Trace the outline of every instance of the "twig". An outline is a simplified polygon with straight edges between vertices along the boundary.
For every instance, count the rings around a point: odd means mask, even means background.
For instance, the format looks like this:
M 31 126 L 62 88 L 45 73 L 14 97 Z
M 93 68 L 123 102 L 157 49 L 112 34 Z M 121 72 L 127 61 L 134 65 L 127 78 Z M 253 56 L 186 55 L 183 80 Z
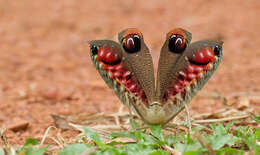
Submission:
M 181 155 L 181 152 L 180 152 L 176 150 L 175 150 L 169 146 L 168 145 L 164 145 L 163 147 L 165 150 L 170 152 L 174 154 L 175 155 Z
M 58 132 L 57 137 L 58 141 L 63 143 L 62 144 L 64 147 L 65 145 L 65 140 L 61 134 L 62 133 Z
M 190 136 L 192 134 L 191 123 L 190 114 L 188 106 L 185 104 L 185 108 L 187 115 L 187 119 Z
M 98 129 L 122 129 L 121 126 L 126 127 L 124 128 L 128 127 L 124 125 L 119 126 L 117 125 L 94 125 L 96 126 L 92 126 L 89 128 Z
M 40 146 L 43 145 L 44 142 L 48 136 L 48 134 L 51 128 L 58 129 L 54 126 L 49 126 L 45 132 L 43 137 L 42 138 L 40 145 Z M 49 137 L 53 140 L 62 148 L 63 147 L 61 143 L 57 140 L 54 138 L 50 136 Z
M 191 124 L 194 126 L 202 126 L 204 130 L 209 131 L 207 132 L 211 132 L 213 131 L 209 128 L 200 124 L 194 123 Z
M 234 120 L 246 118 L 252 116 L 248 114 L 247 115 L 237 116 L 224 118 L 218 119 L 214 119 L 200 120 L 194 120 L 194 123 L 199 123 L 197 124 L 202 123 L 211 123 L 222 122 Z
M 254 98 L 255 97 L 259 99 L 260 97 L 260 92 L 234 92 L 236 93 L 232 93 L 226 96 L 229 98 L 234 97 L 238 97 L 242 96 L 251 97 L 249 98 L 253 97 Z
M 75 129 L 79 130 L 80 132 L 84 132 L 83 128 L 82 130 L 82 125 L 75 124 L 71 123 L 68 124 L 73 127 Z
M 211 155 L 215 155 L 216 153 L 206 140 L 205 141 L 204 136 L 203 138 L 199 132 L 196 132 L 194 135 L 198 140 L 203 147 L 207 148 Z
M 4 135 L 4 133 L 6 129 L 0 129 L 0 133 L 1 139 L 6 147 L 8 146 L 6 145 L 8 145 Z
M 116 124 L 116 125 L 121 126 L 120 123 L 119 116 L 114 116 Z M 121 114 L 122 112 L 123 107 L 122 105 L 119 109 L 118 113 Z
M 174 130 L 170 128 L 163 128 L 166 130 L 170 132 L 174 133 L 175 136 L 176 134 L 176 130 Z
M 213 113 L 206 113 L 198 114 L 192 117 L 195 119 L 198 118 L 210 117 L 209 116 L 216 114 L 214 115 L 219 114 L 225 112 L 229 109 L 227 108 L 222 108 L 224 109 L 220 109 L 216 111 Z

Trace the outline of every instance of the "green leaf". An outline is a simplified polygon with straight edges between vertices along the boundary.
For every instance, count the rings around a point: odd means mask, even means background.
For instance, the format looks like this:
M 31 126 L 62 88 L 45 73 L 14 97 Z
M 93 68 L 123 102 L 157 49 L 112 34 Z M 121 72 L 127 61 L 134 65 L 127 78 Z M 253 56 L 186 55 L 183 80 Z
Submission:
M 234 130 L 233 134 L 238 136 L 240 139 L 240 143 L 244 143 L 248 146 L 250 150 L 253 150 L 257 153 L 255 154 L 260 153 L 260 148 L 258 144 L 256 144 L 256 139 L 257 141 L 256 137 L 258 137 L 252 133 L 252 129 L 249 127 L 244 128 L 240 126 L 238 127 Z
M 258 116 L 255 116 L 254 119 L 258 124 L 259 126 L 260 124 L 260 110 L 258 113 Z
M 191 131 L 199 131 L 205 128 L 205 127 L 199 124 L 191 129 L 193 130 Z
M 91 146 L 86 144 L 73 144 L 66 146 L 57 154 L 60 155 L 78 155 L 82 153 L 90 148 L 91 148 Z
M 255 132 L 255 136 L 257 140 L 260 140 L 260 127 L 258 128 L 257 128 Z
M 141 133 L 141 132 L 142 131 L 138 130 L 134 132 L 135 138 L 138 140 L 136 141 L 140 141 L 139 142 L 143 140 Z
M 48 148 L 48 146 L 42 148 L 30 147 L 29 147 L 25 149 L 25 155 L 43 155 Z
M 193 144 L 194 142 L 194 141 L 191 137 L 189 132 L 187 135 L 187 140 L 186 138 L 187 144 Z
M 231 137 L 228 136 L 230 135 L 220 135 L 216 136 L 211 136 L 210 140 L 210 144 L 213 149 L 216 150 L 217 150 L 223 147 L 224 145 L 229 144 L 230 144 L 230 146 L 234 144 L 236 140 L 231 138 Z
M 132 119 L 130 119 L 130 126 L 132 130 L 134 130 L 140 127 L 140 126 L 136 120 Z
M 165 141 L 167 145 L 171 146 L 179 142 L 181 142 L 181 140 L 180 136 L 168 135 L 165 137 Z
M 121 154 L 118 149 L 114 148 L 110 147 L 112 148 L 108 148 L 104 151 L 99 153 L 102 155 L 121 155 Z
M 148 154 L 151 155 L 170 155 L 170 153 L 168 153 L 163 150 L 158 150 L 156 151 Z
M 216 155 L 238 155 L 240 151 L 237 150 L 229 147 L 225 147 L 227 148 L 223 148 L 219 150 L 216 150 Z
M 202 154 L 207 151 L 204 150 L 202 149 L 198 150 L 190 151 L 183 152 L 183 155 L 197 155 Z
M 233 120 L 232 122 L 228 123 L 225 128 L 226 128 L 227 133 L 228 132 L 234 124 Z
M 151 131 L 152 135 L 159 139 L 161 142 L 164 142 L 164 137 L 163 136 L 162 129 L 161 125 L 149 125 L 149 127 Z
M 174 146 L 175 149 L 183 153 L 184 154 L 190 155 L 197 154 L 199 153 L 197 152 L 202 152 L 207 150 L 205 149 L 203 149 L 199 141 L 195 139 L 195 140 L 192 139 L 189 134 L 185 136 L 186 135 L 180 134 L 178 137 L 180 141 L 176 144 Z
M 195 152 L 202 151 L 200 150 L 202 147 L 199 142 L 195 142 L 192 144 L 184 144 L 178 143 L 174 146 L 175 148 L 176 149 L 181 152 L 183 153 L 187 152 L 186 153 L 190 154 L 195 151 Z
M 130 131 L 125 131 L 127 132 L 114 132 L 108 135 L 107 137 L 111 139 L 114 139 L 119 137 L 124 138 L 130 138 L 134 140 L 136 140 L 136 138 L 135 133 Z
M 153 146 L 143 144 L 137 143 L 139 144 L 131 144 L 127 145 L 122 148 L 124 152 L 124 153 L 134 155 L 148 155 L 157 151 L 158 151 L 158 149 L 153 147 Z
M 155 146 L 158 147 L 159 145 L 158 141 L 155 137 L 144 133 L 140 133 L 140 134 L 141 139 L 137 142 L 145 145 Z
M 27 138 L 25 142 L 24 146 L 35 145 L 39 144 L 38 140 L 31 138 Z
M 91 140 L 103 149 L 105 148 L 105 144 L 103 142 L 100 138 L 98 134 L 95 132 L 84 126 L 81 128 L 84 130 L 85 134 L 85 136 Z
M 5 155 L 5 153 L 4 149 L 0 146 L 0 155 Z
M 208 135 L 203 134 L 204 137 L 209 143 L 214 150 L 218 150 L 224 146 L 227 145 L 231 146 L 235 144 L 238 140 L 239 139 L 235 136 L 233 136 L 231 137 L 228 132 L 231 127 L 233 123 L 229 123 L 225 128 L 222 124 L 217 125 L 213 124 L 211 126 L 214 132 L 212 133 L 214 134 Z
M 107 145 L 111 146 L 120 145 L 125 145 L 133 143 L 131 142 L 124 142 L 116 141 L 112 141 L 106 144 Z
M 217 135 L 221 135 L 229 133 L 228 132 L 227 130 L 229 129 L 227 129 L 222 125 L 224 124 L 215 125 L 217 124 L 212 124 L 209 126 L 213 129 L 214 133 L 212 134 Z

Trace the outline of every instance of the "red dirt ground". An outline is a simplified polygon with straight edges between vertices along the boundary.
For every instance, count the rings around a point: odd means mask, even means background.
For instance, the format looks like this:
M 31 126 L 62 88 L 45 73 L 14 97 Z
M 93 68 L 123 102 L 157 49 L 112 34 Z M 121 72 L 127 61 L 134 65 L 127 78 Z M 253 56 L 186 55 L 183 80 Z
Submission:
M 8 127 L 15 122 L 25 121 L 29 122 L 29 126 L 26 130 L 17 132 L 7 131 L 6 138 L 10 144 L 23 144 L 26 137 L 34 137 L 42 135 L 48 126 L 53 125 L 52 114 L 63 115 L 70 115 L 100 112 L 111 113 L 117 111 L 121 103 L 114 93 L 107 87 L 92 65 L 89 54 L 88 40 L 105 39 L 115 39 L 118 32 L 125 28 L 136 27 L 142 31 L 146 42 L 150 48 L 156 67 L 160 49 L 164 41 L 166 33 L 175 27 L 181 27 L 193 33 L 193 41 L 204 39 L 220 39 L 224 41 L 224 55 L 222 63 L 216 72 L 199 94 L 217 91 L 224 95 L 229 95 L 233 93 L 252 93 L 260 95 L 260 22 L 259 18 L 260 12 L 260 0 L 237 0 L 233 1 L 205 0 L 192 1 L 185 0 L 179 1 L 165 0 L 157 1 L 153 0 L 149 1 L 132 0 L 122 1 L 107 0 L 101 1 L 91 0 L 63 1 L 59 3 L 53 0 L 37 1 L 33 0 L 17 1 L 0 0 L 0 128 Z M 190 105 L 195 112 L 210 112 L 223 105 L 219 102 L 201 100 L 198 94 Z M 260 110 L 260 100 L 254 100 L 250 103 L 256 110 Z

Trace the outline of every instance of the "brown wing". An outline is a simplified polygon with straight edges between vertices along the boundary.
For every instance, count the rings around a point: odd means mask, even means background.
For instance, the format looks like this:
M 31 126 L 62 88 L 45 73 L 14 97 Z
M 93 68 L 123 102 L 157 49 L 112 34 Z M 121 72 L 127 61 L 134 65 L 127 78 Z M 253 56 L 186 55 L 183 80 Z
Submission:
M 163 106 L 165 114 L 168 118 L 166 118 L 166 123 L 174 117 L 183 109 L 185 104 L 189 103 L 194 95 L 201 89 L 211 76 L 218 66 L 222 58 L 222 46 L 223 42 L 211 41 L 198 41 L 193 43 L 186 47 L 184 51 L 175 53 L 176 56 L 160 57 L 160 61 L 164 63 L 159 63 L 158 78 L 158 94 L 160 102 Z M 172 50 L 166 48 L 165 44 L 161 52 L 168 52 Z M 167 65 L 167 61 L 170 66 L 163 68 L 163 65 Z M 180 45 L 173 41 L 177 47 L 171 49 L 175 49 Z M 174 63 L 170 61 L 170 58 L 173 58 Z M 168 40 L 168 48 L 171 46 Z M 163 60 L 164 58 L 168 58 L 167 60 Z
M 126 59 L 123 54 L 123 52 L 119 44 L 113 41 L 107 40 L 96 40 L 89 42 L 90 46 L 90 55 L 94 65 L 102 77 L 109 87 L 113 89 L 122 102 L 128 106 L 128 97 L 130 96 L 140 103 L 147 105 L 148 103 L 147 97 L 144 92 L 136 76 L 131 67 L 127 64 Z M 133 101 L 132 104 L 136 104 Z
M 173 68 L 174 74 L 173 78 L 170 79 L 170 83 L 166 90 L 163 94 L 161 99 L 165 104 L 169 99 L 174 100 L 177 95 L 181 95 L 181 98 L 185 101 L 186 96 L 192 97 L 198 90 L 202 88 L 207 81 L 216 69 L 220 62 L 222 58 L 222 42 L 212 41 L 198 41 L 191 44 L 184 52 L 177 62 L 178 65 Z
M 136 77 L 141 86 L 143 91 L 144 91 L 149 103 L 151 103 L 153 99 L 155 92 L 154 71 L 152 59 L 149 50 L 145 44 L 143 38 L 142 33 L 138 30 L 134 28 L 129 28 L 119 33 L 118 38 L 122 48 L 123 54 L 123 56 L 127 59 L 125 59 L 127 66 L 131 69 L 133 73 Z
M 175 75 L 175 69 L 177 65 L 182 65 L 177 63 L 179 59 L 183 54 L 188 45 L 191 39 L 191 33 L 183 29 L 179 28 L 175 29 L 174 29 L 167 34 L 166 36 L 166 40 L 161 50 L 158 66 L 156 92 L 157 100 L 159 100 L 163 97 L 164 93 L 168 87 Z

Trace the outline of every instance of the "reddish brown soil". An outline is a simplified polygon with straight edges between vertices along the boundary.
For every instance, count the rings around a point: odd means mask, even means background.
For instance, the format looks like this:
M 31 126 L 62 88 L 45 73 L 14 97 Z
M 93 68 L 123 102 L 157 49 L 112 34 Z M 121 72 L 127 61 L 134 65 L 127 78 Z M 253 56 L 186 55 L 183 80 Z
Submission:
M 193 33 L 193 40 L 208 39 L 220 39 L 224 41 L 224 55 L 222 63 L 214 75 L 199 94 L 216 91 L 224 95 L 228 95 L 233 93 L 248 92 L 260 93 L 260 22 L 259 18 L 260 12 L 260 0 L 238 0 L 234 1 L 226 0 L 222 1 L 216 0 L 200 0 L 191 2 L 187 0 L 177 1 L 169 0 L 153 1 L 120 1 L 108 0 L 100 1 L 92 0 L 62 1 L 62 4 L 52 0 L 38 1 L 33 0 L 19 1 L 13 1 L 1 0 L 0 5 L 0 128 L 7 127 L 18 121 L 26 121 L 30 123 L 26 130 L 15 132 L 8 130 L 6 134 L 8 142 L 12 144 L 22 144 L 26 137 L 34 137 L 42 135 L 48 126 L 53 125 L 52 114 L 65 115 L 100 112 L 111 113 L 117 111 L 121 104 L 116 96 L 104 83 L 91 63 L 87 41 L 99 39 L 115 39 L 118 32 L 125 28 L 136 27 L 143 32 L 146 43 L 150 48 L 156 67 L 160 49 L 164 41 L 166 33 L 172 29 L 178 27 L 184 28 Z M 201 112 L 211 111 L 222 106 L 220 102 L 200 100 L 197 95 L 190 105 L 194 111 Z M 260 101 L 254 100 L 251 105 L 259 110 Z

